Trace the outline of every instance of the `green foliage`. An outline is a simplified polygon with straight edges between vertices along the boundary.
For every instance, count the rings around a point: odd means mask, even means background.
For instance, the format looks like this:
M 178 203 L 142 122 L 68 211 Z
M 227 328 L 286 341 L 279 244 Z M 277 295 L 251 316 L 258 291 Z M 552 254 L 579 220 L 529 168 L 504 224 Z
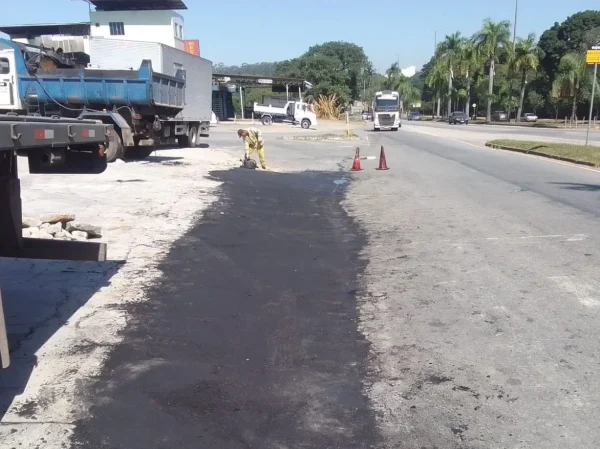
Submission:
M 589 10 L 574 14 L 560 24 L 557 22 L 549 29 L 542 34 L 538 45 L 545 52 L 546 56 L 542 62 L 543 67 L 553 82 L 555 73 L 557 73 L 561 58 L 568 53 L 573 52 L 581 52 L 587 49 L 587 45 L 598 37 L 598 27 L 600 27 L 600 10 L 595 11 Z
M 495 22 L 490 19 L 485 19 L 481 30 L 476 33 L 473 39 L 478 52 L 482 59 L 488 61 L 490 65 L 486 119 L 490 122 L 493 97 L 493 93 L 495 65 L 499 60 L 500 50 L 508 48 L 510 37 L 510 22 L 506 21 Z
M 537 92 L 535 91 L 530 91 L 527 96 L 527 102 L 535 113 L 537 113 L 537 110 L 542 108 L 545 104 L 545 100 L 543 96 Z
M 306 79 L 314 85 L 307 93 L 307 99 L 314 99 L 322 95 L 329 96 L 334 94 L 338 97 L 340 104 L 346 104 L 352 99 L 359 99 L 364 92 L 368 76 L 369 80 L 374 74 L 373 68 L 361 47 L 351 43 L 343 42 L 329 42 L 311 47 L 308 51 L 300 57 L 277 64 L 276 75 Z
M 244 63 L 240 66 L 234 65 L 230 66 L 220 63 L 213 65 L 213 72 L 218 73 L 232 75 L 245 75 L 262 76 L 260 75 L 269 76 L 275 76 L 276 68 L 278 63 L 274 62 L 261 62 L 259 63 L 248 64 Z

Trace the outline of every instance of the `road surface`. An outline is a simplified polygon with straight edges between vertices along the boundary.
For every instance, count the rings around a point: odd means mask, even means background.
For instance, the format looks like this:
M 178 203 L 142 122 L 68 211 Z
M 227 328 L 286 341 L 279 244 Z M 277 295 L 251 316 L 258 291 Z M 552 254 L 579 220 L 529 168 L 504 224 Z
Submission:
M 267 134 L 267 159 L 274 172 L 214 169 L 208 178 L 219 187 L 210 189 L 214 199 L 153 269 L 157 274 L 139 290 L 139 299 L 119 306 L 125 324 L 92 375 L 80 380 L 68 400 L 74 410 L 61 421 L 71 447 L 100 449 L 209 448 L 362 448 L 401 449 L 466 448 L 573 449 L 600 447 L 600 384 L 596 378 L 600 359 L 600 276 L 596 268 L 600 260 L 600 173 L 594 170 L 478 146 L 489 135 L 467 130 L 476 137 L 450 140 L 439 125 L 408 125 L 395 133 L 362 133 L 361 156 L 377 156 L 384 145 L 390 171 L 376 171 L 377 160 L 362 160 L 364 171 L 349 173 L 356 142 L 304 142 L 279 140 L 279 131 Z M 3 434 L 22 436 L 23 447 L 34 447 L 26 436 L 49 424 L 53 397 L 48 395 L 13 414 L 25 422 L 3 422 Z M 242 153 L 234 128 L 222 127 L 211 135 L 211 147 L 231 157 Z M 196 188 L 179 197 L 194 205 L 204 193 Z
M 346 206 L 368 236 L 369 244 L 361 253 L 368 264 L 361 278 L 363 289 L 359 297 L 360 329 L 372 346 L 367 391 L 379 419 L 377 424 L 388 447 L 425 448 L 567 448 L 596 447 L 600 445 L 599 417 L 600 385 L 595 374 L 600 360 L 600 276 L 596 268 L 600 260 L 599 204 L 600 173 L 588 169 L 413 133 L 372 133 L 386 149 L 389 172 L 364 171 L 350 187 Z
M 404 121 L 403 125 L 405 129 L 410 129 L 437 134 L 441 132 L 447 133 L 447 137 L 453 137 L 475 143 L 485 143 L 485 141 L 493 139 L 507 139 L 541 141 L 552 141 L 583 145 L 585 144 L 586 132 L 586 128 L 570 129 L 536 128 L 511 125 L 450 125 L 444 122 L 431 122 L 427 121 L 417 122 L 408 122 Z M 592 129 L 589 134 L 589 144 L 600 146 L 600 131 Z

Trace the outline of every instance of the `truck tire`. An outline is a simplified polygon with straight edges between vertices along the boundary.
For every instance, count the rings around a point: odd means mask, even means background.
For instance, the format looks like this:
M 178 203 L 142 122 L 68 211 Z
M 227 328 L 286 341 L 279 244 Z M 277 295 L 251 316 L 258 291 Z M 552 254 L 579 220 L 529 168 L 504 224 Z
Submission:
M 189 146 L 190 148 L 194 148 L 198 146 L 199 142 L 199 136 L 197 127 L 194 126 L 190 128 L 189 133 Z
M 111 163 L 118 159 L 122 159 L 124 155 L 124 150 L 121 137 L 117 132 L 113 130 L 110 135 L 109 139 L 109 143 L 106 149 L 106 154 L 107 162 Z
M 179 136 L 177 139 L 179 148 L 193 148 L 198 146 L 198 132 L 196 127 L 191 127 L 189 130 L 188 135 Z
M 273 121 L 271 116 L 263 116 L 261 120 L 262 124 L 266 126 L 268 126 L 272 125 Z
M 311 121 L 310 120 L 305 118 L 306 119 L 302 119 L 301 124 L 301 128 L 304 129 L 309 129 L 311 125 Z
M 396 127 L 392 128 L 391 127 L 391 131 L 398 131 L 398 128 Z

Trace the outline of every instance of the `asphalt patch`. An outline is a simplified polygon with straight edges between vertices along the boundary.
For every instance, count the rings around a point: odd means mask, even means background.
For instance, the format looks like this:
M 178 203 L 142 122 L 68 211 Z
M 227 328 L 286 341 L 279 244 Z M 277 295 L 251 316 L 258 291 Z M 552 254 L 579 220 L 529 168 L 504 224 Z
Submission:
M 365 265 L 358 256 L 365 240 L 339 204 L 345 191 L 338 182 L 341 173 L 278 173 L 238 169 L 211 174 L 222 183 L 219 199 L 205 212 L 200 222 L 177 242 L 161 267 L 164 274 L 158 285 L 147 287 L 148 302 L 129 306 L 130 319 L 122 343 L 113 351 L 100 377 L 82 388 L 82 395 L 89 406 L 91 418 L 77 423 L 73 438 L 74 447 L 101 449 L 204 448 L 226 449 L 241 448 L 369 448 L 379 444 L 374 415 L 361 389 L 368 352 L 368 345 L 357 331 L 356 292 L 361 289 L 356 282 Z

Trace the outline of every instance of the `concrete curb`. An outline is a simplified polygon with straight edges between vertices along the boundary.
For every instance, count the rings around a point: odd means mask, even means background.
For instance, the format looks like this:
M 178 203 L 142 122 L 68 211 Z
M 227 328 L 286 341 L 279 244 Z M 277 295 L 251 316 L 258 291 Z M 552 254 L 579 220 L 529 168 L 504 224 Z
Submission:
M 597 165 L 593 163 L 565 157 L 553 155 L 548 154 L 531 150 L 528 150 L 505 146 L 493 144 L 486 142 L 485 145 L 490 148 L 522 153 L 525 154 L 529 154 L 552 159 L 558 160 L 575 164 L 588 166 L 591 167 L 597 167 Z
M 513 123 L 509 124 L 505 122 L 472 122 L 471 120 L 470 124 L 485 126 L 508 127 L 513 128 L 536 129 L 549 129 L 564 130 L 568 131 L 571 129 L 565 129 L 560 126 L 553 126 L 541 124 L 527 125 L 525 124 L 521 125 L 517 125 Z M 579 129 L 573 129 L 574 131 Z

